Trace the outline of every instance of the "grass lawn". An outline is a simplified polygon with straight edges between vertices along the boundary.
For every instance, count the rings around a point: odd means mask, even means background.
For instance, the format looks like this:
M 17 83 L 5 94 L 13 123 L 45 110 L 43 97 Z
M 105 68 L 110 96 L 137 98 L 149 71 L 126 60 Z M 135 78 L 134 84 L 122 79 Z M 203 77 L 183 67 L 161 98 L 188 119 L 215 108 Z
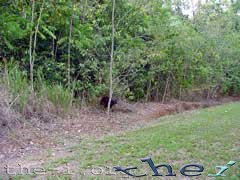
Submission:
M 82 172 L 87 172 L 91 174 L 90 178 L 87 174 L 87 179 L 118 179 L 124 175 L 118 172 L 110 171 L 107 167 L 111 168 L 114 166 L 137 166 L 138 170 L 131 172 L 138 174 L 148 173 L 148 176 L 142 179 L 150 178 L 153 173 L 147 164 L 140 161 L 141 158 L 150 156 L 156 165 L 166 163 L 172 166 L 174 173 L 178 176 L 168 179 L 182 179 L 185 177 L 180 174 L 179 170 L 183 165 L 192 163 L 201 164 L 205 167 L 202 175 L 197 179 L 211 179 L 206 176 L 210 173 L 212 174 L 216 172 L 215 167 L 227 164 L 230 160 L 238 162 L 224 173 L 227 177 L 222 179 L 240 179 L 240 103 L 231 103 L 220 106 L 164 117 L 160 118 L 152 123 L 143 128 L 116 136 L 111 135 L 100 139 L 85 139 L 79 144 L 73 147 L 74 155 L 70 157 L 55 160 L 45 164 L 46 169 L 55 168 L 74 161 L 76 165 L 72 167 L 79 175 L 78 179 L 83 178 Z M 66 179 L 70 176 L 58 174 L 58 179 Z M 49 175 L 47 179 L 57 179 L 56 175 Z M 162 168 L 159 172 L 166 174 Z M 153 179 L 165 179 L 161 177 L 156 177 Z M 92 175 L 92 172 L 97 175 Z M 113 173 L 112 175 L 108 173 Z

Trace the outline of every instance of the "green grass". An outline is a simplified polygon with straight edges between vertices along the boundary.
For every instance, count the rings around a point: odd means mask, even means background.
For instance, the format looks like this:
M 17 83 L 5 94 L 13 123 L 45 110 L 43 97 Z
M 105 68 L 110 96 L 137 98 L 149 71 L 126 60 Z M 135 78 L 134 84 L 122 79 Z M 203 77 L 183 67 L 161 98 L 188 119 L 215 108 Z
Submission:
M 237 161 L 238 162 L 232 170 L 225 172 L 232 178 L 237 178 L 237 173 L 239 178 L 240 156 L 240 103 L 234 103 L 192 112 L 187 112 L 182 114 L 160 118 L 158 122 L 150 127 L 126 133 L 119 136 L 110 136 L 103 139 L 90 142 L 83 142 L 76 148 L 77 154 L 75 158 L 79 161 L 80 166 L 83 168 L 90 166 L 113 166 L 117 165 L 126 166 L 140 166 L 141 164 L 139 159 L 150 155 L 156 164 L 161 163 L 168 163 L 173 166 L 176 170 L 185 164 L 194 163 L 202 164 L 205 168 L 204 174 L 205 178 L 207 174 L 215 172 L 215 166 L 220 165 L 224 165 L 231 160 Z M 181 173 L 174 171 L 180 175 Z
M 238 163 L 225 172 L 227 179 L 240 179 L 240 103 L 232 103 L 224 105 L 200 110 L 161 118 L 157 121 L 145 128 L 129 132 L 116 136 L 109 136 L 99 139 L 86 139 L 82 142 L 74 147 L 75 155 L 69 159 L 69 162 L 73 160 L 78 162 L 79 166 L 75 168 L 80 170 L 89 169 L 92 167 L 111 167 L 119 165 L 122 166 L 135 166 L 139 167 L 138 173 L 148 172 L 149 179 L 152 173 L 148 168 L 147 164 L 141 163 L 140 158 L 151 156 L 155 164 L 163 163 L 167 163 L 171 165 L 177 175 L 177 179 L 181 178 L 179 170 L 183 165 L 193 163 L 202 164 L 205 168 L 203 173 L 199 179 L 206 179 L 207 174 L 216 172 L 215 166 L 227 164 L 231 160 L 236 161 Z M 106 175 L 97 175 L 92 179 L 113 179 L 116 177 Z M 59 166 L 59 162 L 67 163 L 66 159 L 52 162 L 51 166 L 55 167 Z

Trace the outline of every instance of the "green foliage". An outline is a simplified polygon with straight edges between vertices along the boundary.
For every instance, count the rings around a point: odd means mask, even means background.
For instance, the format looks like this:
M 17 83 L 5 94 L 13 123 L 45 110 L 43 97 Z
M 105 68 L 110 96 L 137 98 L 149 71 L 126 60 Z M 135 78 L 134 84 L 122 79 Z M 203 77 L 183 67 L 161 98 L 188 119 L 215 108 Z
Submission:
M 161 100 L 165 94 L 170 97 L 180 98 L 182 92 L 196 88 L 202 89 L 221 85 L 222 93 L 229 94 L 236 94 L 240 93 L 239 76 L 240 37 L 239 0 L 231 4 L 227 9 L 223 10 L 224 2 L 212 1 L 198 7 L 193 19 L 187 18 L 181 13 L 181 1 L 176 2 L 150 1 L 120 0 L 116 2 L 114 61 L 113 71 L 114 79 L 114 91 L 116 95 L 135 101 L 142 99 L 153 100 Z M 42 16 L 37 34 L 35 63 L 34 70 L 35 86 L 38 87 L 36 78 L 38 71 L 42 69 L 42 77 L 47 84 L 59 84 L 63 87 L 67 86 L 68 80 L 68 68 L 67 64 L 70 56 L 70 66 L 71 86 L 75 96 L 91 101 L 108 92 L 109 80 L 109 67 L 111 40 L 111 14 L 112 2 L 108 0 L 101 2 L 95 1 L 75 2 L 68 0 L 62 1 L 47 1 L 43 7 Z M 31 23 L 32 13 L 32 4 L 24 1 L 10 2 L 4 0 L 0 2 L 2 6 L 0 8 L 0 50 L 0 60 L 3 56 L 7 61 L 14 58 L 25 73 L 25 77 L 29 75 L 29 40 L 31 32 L 35 30 L 42 3 L 42 1 L 35 1 L 35 7 L 33 23 Z M 71 40 L 69 40 L 71 19 L 72 23 Z

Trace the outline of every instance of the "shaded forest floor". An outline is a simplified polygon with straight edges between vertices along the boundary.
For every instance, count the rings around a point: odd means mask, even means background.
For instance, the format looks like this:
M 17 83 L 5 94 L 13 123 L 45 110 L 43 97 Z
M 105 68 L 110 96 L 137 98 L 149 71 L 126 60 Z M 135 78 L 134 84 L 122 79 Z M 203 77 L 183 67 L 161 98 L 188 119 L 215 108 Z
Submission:
M 43 123 L 39 123 L 37 119 L 30 122 L 24 121 L 26 123 L 17 125 L 14 129 L 7 130 L 5 134 L 0 139 L 0 159 L 1 163 L 0 170 L 0 175 L 4 170 L 4 165 L 14 163 L 14 164 L 19 163 L 31 166 L 38 164 L 51 157 L 60 157 L 69 156 L 69 152 L 71 155 L 71 147 L 86 138 L 91 138 L 102 137 L 111 134 L 118 134 L 124 131 L 129 130 L 137 129 L 144 127 L 153 122 L 159 117 L 191 110 L 213 106 L 235 101 L 239 101 L 240 97 L 225 97 L 217 101 L 185 102 L 175 100 L 164 104 L 152 102 L 128 104 L 132 110 L 131 112 L 122 111 L 121 107 L 116 106 L 113 110 L 110 120 L 108 119 L 106 113 L 103 109 L 90 107 L 86 108 L 72 110 L 71 114 L 64 118 L 59 118 L 51 122 Z M 26 157 L 36 155 L 42 159 L 40 160 L 33 160 L 35 161 L 26 160 Z M 39 155 L 43 152 L 44 156 Z

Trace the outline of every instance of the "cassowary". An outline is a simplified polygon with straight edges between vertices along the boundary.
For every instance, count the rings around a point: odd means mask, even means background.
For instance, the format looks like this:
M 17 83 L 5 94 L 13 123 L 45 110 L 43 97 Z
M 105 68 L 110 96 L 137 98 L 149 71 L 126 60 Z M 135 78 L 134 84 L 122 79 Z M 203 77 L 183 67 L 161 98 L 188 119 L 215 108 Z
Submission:
M 104 108 L 107 108 L 108 106 L 109 97 L 107 96 L 105 96 L 101 98 L 100 103 L 101 106 L 104 106 Z M 117 104 L 117 99 L 113 98 L 112 98 L 110 103 L 110 107 L 111 109 L 113 105 Z

